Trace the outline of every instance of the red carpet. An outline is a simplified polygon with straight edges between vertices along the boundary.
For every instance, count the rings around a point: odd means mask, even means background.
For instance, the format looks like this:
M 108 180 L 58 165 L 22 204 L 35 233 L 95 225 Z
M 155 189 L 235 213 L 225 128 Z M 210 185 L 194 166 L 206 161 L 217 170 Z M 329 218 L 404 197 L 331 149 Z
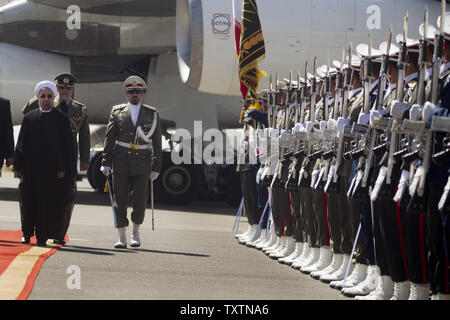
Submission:
M 0 299 L 15 299 L 22 300 L 27 299 L 33 287 L 36 278 L 45 260 L 59 249 L 62 245 L 53 245 L 51 240 L 46 247 L 41 247 L 35 246 L 36 242 L 35 236 L 31 239 L 30 244 L 21 244 L 20 241 L 22 234 L 21 230 L 0 230 Z M 66 234 L 66 241 L 68 241 L 68 237 Z

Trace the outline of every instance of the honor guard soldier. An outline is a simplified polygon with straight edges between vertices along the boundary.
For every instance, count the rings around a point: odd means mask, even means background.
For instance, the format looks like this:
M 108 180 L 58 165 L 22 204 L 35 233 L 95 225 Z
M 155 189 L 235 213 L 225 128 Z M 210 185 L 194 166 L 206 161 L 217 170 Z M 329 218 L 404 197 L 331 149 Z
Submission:
M 139 247 L 141 243 L 139 236 L 139 227 L 143 223 L 149 188 L 149 178 L 153 181 L 157 178 L 161 170 L 162 153 L 161 148 L 161 129 L 159 116 L 156 108 L 142 103 L 142 99 L 147 87 L 145 81 L 137 76 L 130 76 L 123 82 L 123 88 L 126 92 L 128 103 L 116 105 L 112 109 L 107 127 L 103 154 L 101 171 L 106 177 L 112 172 L 115 214 L 115 226 L 118 230 L 120 240 L 115 244 L 115 248 L 126 248 L 126 228 L 129 224 L 127 217 L 128 196 L 130 189 L 134 192 L 131 217 L 133 228 L 130 245 L 134 247 Z

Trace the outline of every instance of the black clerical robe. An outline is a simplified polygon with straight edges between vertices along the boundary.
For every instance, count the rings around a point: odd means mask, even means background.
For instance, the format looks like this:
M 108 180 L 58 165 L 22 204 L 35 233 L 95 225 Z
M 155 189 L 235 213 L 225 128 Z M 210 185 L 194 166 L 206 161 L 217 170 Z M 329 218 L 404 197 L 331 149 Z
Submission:
M 54 109 L 46 113 L 36 109 L 25 115 L 23 120 L 14 155 L 14 170 L 21 172 L 22 176 L 20 186 L 22 199 L 21 204 L 24 208 L 21 219 L 24 236 L 32 236 L 35 231 L 38 241 L 45 241 L 52 238 L 56 238 L 61 228 L 63 217 L 59 203 L 61 196 L 61 183 L 57 176 L 57 172 L 65 172 L 66 177 L 73 177 L 76 173 L 76 164 L 74 160 L 74 151 L 70 123 L 67 117 L 59 111 Z

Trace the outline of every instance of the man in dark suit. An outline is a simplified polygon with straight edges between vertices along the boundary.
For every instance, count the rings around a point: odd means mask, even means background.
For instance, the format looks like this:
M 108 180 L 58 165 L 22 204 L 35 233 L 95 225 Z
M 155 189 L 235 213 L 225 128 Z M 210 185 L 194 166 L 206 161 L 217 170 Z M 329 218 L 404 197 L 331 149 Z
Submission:
M 10 101 L 2 98 L 0 98 L 0 176 L 1 174 L 1 169 L 5 161 L 7 167 L 11 166 L 13 161 L 14 145 L 13 129 L 11 116 L 10 105 Z

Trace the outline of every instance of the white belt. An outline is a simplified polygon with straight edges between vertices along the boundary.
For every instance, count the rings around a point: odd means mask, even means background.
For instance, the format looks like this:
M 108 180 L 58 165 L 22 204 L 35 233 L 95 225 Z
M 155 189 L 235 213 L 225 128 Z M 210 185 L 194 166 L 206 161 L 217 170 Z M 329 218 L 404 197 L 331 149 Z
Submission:
M 133 149 L 148 149 L 148 145 L 147 144 L 145 145 L 134 144 L 130 142 L 131 143 L 120 142 L 122 141 L 116 141 L 116 145 L 117 145 L 128 148 Z

